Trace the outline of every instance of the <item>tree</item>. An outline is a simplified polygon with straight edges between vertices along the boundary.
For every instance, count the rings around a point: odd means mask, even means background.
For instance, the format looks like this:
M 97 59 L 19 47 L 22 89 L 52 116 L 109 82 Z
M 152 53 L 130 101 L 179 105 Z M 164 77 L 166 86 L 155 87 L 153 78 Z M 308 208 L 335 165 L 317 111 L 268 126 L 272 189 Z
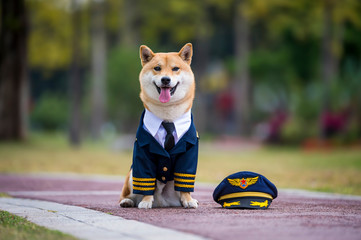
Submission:
M 333 48 L 333 44 L 335 36 L 334 31 L 334 27 L 332 15 L 333 15 L 334 11 L 335 4 L 333 0 L 324 0 L 323 3 L 323 20 L 322 18 L 323 26 L 322 36 L 321 55 L 321 78 L 325 86 L 324 100 L 323 105 L 323 111 L 327 111 L 329 108 L 329 90 L 331 84 L 333 80 L 336 76 L 338 71 L 337 57 Z
M 82 83 L 80 75 L 80 53 L 79 34 L 81 26 L 79 10 L 77 0 L 72 0 L 71 4 L 72 8 L 72 16 L 71 14 L 73 31 L 72 40 L 72 56 L 70 70 L 69 83 L 70 105 L 70 119 L 69 140 L 71 145 L 76 147 L 81 144 L 81 114 L 82 92 Z
M 329 90 L 330 86 L 339 75 L 340 61 L 342 54 L 343 42 L 344 38 L 343 34 L 346 22 L 361 26 L 361 18 L 359 13 L 360 3 L 356 0 L 348 0 L 340 2 L 333 0 L 322 0 L 319 6 L 322 9 L 320 18 L 322 23 L 321 36 L 321 56 L 320 60 L 321 70 L 321 78 L 325 86 L 324 101 L 324 110 L 328 110 L 330 98 Z
M 22 140 L 26 137 L 27 127 L 28 88 L 27 69 L 27 47 L 28 25 L 25 0 L 15 0 L 9 1 L 5 0 L 1 0 L 1 16 L 0 49 L 0 140 Z
M 138 1 L 136 0 L 124 0 L 123 3 L 120 16 L 125 16 L 123 17 L 124 21 L 124 24 L 121 24 L 122 28 L 119 32 L 121 41 L 119 42 L 125 46 L 133 47 L 139 45 L 139 41 L 138 30 L 139 26 L 137 24 L 139 17 L 137 14 L 137 5 Z
M 194 49 L 194 53 L 193 57 L 192 64 L 194 70 L 196 85 L 200 86 L 203 77 L 206 72 L 207 65 L 209 64 L 210 54 L 210 37 L 212 29 L 210 22 L 208 10 L 209 3 L 206 1 L 199 1 L 190 3 L 198 10 L 203 9 L 196 14 L 195 24 L 196 28 L 195 32 Z M 204 132 L 207 128 L 208 121 L 207 116 L 206 97 L 204 93 L 197 86 L 196 90 L 197 100 L 193 106 L 197 127 L 199 132 Z
M 91 56 L 92 60 L 91 67 L 92 88 L 91 93 L 92 106 L 91 111 L 91 127 L 92 137 L 97 140 L 100 136 L 101 128 L 105 121 L 106 95 L 106 35 L 104 23 L 104 2 L 100 1 L 92 1 L 91 4 L 91 43 L 92 41 L 91 50 Z
M 251 126 L 250 120 L 251 98 L 251 79 L 250 79 L 248 62 L 250 47 L 250 42 L 249 23 L 244 13 L 244 9 L 246 2 L 245 0 L 236 1 L 234 21 L 234 27 L 235 37 L 234 42 L 236 67 L 235 80 L 235 96 L 237 104 L 236 105 L 236 115 L 238 127 L 241 134 L 246 136 L 250 134 Z
M 360 6 L 358 1 L 350 0 L 340 2 L 333 0 L 321 0 L 323 31 L 322 30 L 321 47 L 321 79 L 324 85 L 323 99 L 321 117 L 325 114 L 327 115 L 331 110 L 331 89 L 334 84 L 337 77 L 339 77 L 340 59 L 342 54 L 343 36 L 343 30 L 346 21 L 360 25 L 361 18 L 358 11 Z M 326 131 L 323 131 L 325 126 L 321 126 L 321 136 L 326 138 Z

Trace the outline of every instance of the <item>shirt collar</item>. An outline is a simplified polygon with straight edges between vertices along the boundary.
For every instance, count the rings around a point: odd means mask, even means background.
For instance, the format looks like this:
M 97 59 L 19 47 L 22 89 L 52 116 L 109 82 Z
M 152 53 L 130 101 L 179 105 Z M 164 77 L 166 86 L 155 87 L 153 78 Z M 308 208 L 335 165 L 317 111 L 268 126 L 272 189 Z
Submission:
M 180 117 L 174 121 L 176 131 L 178 139 L 180 139 L 188 130 L 191 124 L 191 112 L 190 110 L 184 114 Z
M 143 122 L 146 128 L 153 137 L 155 136 L 159 129 L 163 120 L 159 118 L 151 112 L 146 109 L 145 112 Z
M 146 128 L 153 137 L 156 135 L 160 127 L 163 120 L 159 118 L 151 112 L 146 109 L 145 112 L 143 122 Z M 191 112 L 190 110 L 177 119 L 174 122 L 176 133 L 178 138 L 180 138 L 186 133 L 189 128 L 191 124 Z

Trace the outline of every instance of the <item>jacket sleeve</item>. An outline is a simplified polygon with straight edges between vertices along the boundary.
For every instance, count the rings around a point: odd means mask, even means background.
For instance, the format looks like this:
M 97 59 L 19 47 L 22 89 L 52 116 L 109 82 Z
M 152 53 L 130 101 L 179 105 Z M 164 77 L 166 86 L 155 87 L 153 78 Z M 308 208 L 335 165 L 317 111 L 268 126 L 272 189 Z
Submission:
M 188 148 L 186 152 L 182 153 L 177 159 L 175 166 L 174 175 L 174 186 L 176 191 L 189 192 L 193 192 L 194 190 L 194 186 L 197 168 L 198 154 L 198 139 L 196 143 L 189 148 Z
M 156 181 L 156 165 L 151 159 L 150 153 L 146 150 L 147 146 L 140 147 L 137 140 L 134 145 L 133 156 L 133 193 L 136 194 L 149 195 L 153 195 L 154 193 Z

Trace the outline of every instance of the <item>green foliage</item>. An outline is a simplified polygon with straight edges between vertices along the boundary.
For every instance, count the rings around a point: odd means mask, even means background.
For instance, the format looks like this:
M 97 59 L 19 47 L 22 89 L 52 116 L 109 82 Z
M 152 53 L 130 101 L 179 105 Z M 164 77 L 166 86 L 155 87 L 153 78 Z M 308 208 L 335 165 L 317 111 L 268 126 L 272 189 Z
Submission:
M 202 0 L 198 1 L 186 0 L 182 1 L 176 0 L 163 1 L 153 0 L 105 0 L 105 27 L 107 38 L 108 61 L 107 76 L 107 104 L 108 120 L 116 125 L 119 130 L 130 130 L 137 123 L 142 106 L 139 96 L 138 74 L 141 69 L 137 44 L 147 44 L 156 51 L 178 50 L 186 42 L 191 42 L 195 45 L 193 70 L 196 74 L 203 75 L 202 61 L 207 69 L 212 66 L 212 62 L 222 61 L 226 66 L 231 80 L 237 67 L 234 60 L 236 46 L 235 37 L 235 14 L 242 12 L 249 22 L 250 41 L 248 61 L 252 88 L 253 104 L 251 111 L 252 120 L 265 121 L 274 110 L 280 107 L 287 109 L 294 119 L 285 131 L 297 139 L 310 135 L 301 130 L 306 126 L 312 126 L 311 133 L 318 134 L 313 130 L 319 128 L 319 117 L 325 95 L 325 89 L 329 90 L 331 107 L 337 110 L 350 104 L 354 115 L 361 110 L 360 88 L 361 38 L 361 4 L 359 0 L 330 1 L 334 4 L 331 20 L 332 32 L 332 51 L 336 57 L 336 80 L 328 86 L 320 80 L 321 57 L 324 28 L 324 8 L 327 0 L 300 0 L 296 1 L 282 0 L 244 0 L 240 9 L 236 8 L 238 1 L 232 0 Z M 44 73 L 56 70 L 66 72 L 71 61 L 72 49 L 72 27 L 71 18 L 74 13 L 80 14 L 81 24 L 81 32 L 79 36 L 81 51 L 80 64 L 85 73 L 89 72 L 90 48 L 91 15 L 89 7 L 92 3 L 88 1 L 78 1 L 79 5 L 75 12 L 71 8 L 71 0 L 27 0 L 30 20 L 29 45 L 29 53 L 30 67 Z M 31 119 L 41 128 L 56 129 L 65 125 L 65 117 L 45 118 L 48 113 L 39 114 L 37 108 Z M 360 129 L 360 118 L 355 116 L 354 125 L 353 129 Z M 87 98 L 84 105 L 90 107 L 90 92 L 84 94 Z M 132 45 L 118 47 L 120 42 Z M 199 91 L 204 91 L 200 86 Z
M 34 109 L 31 114 L 31 119 L 35 126 L 40 129 L 46 131 L 53 131 L 61 129 L 65 127 L 67 122 L 68 114 L 68 103 L 63 97 L 55 95 L 50 93 L 47 93 L 42 95 L 42 96 L 35 104 Z
M 107 0 L 106 3 L 107 13 L 105 17 L 105 21 L 106 29 L 111 32 L 117 33 L 120 29 L 119 25 L 123 26 L 124 24 L 124 18 L 119 18 L 119 15 L 124 7 L 125 0 Z
M 322 93 L 324 92 L 323 84 L 311 82 L 305 86 L 299 85 L 293 86 L 291 90 L 293 92 L 289 96 L 287 105 L 291 114 L 284 127 L 281 132 L 282 138 L 285 142 L 292 144 L 299 144 L 304 140 L 311 137 L 318 137 L 320 133 L 319 129 L 320 125 L 319 119 L 322 106 Z
M 138 119 L 143 107 L 139 95 L 140 92 L 139 75 L 141 68 L 138 49 L 126 47 L 118 47 L 113 49 L 110 53 L 108 60 L 107 85 L 108 101 L 108 114 L 111 119 L 116 122 L 116 126 L 122 130 L 129 130 L 129 126 L 133 126 L 137 124 L 133 119 Z
M 44 1 L 40 0 L 28 0 L 27 4 L 29 7 L 30 28 L 29 37 L 29 49 L 28 58 L 31 67 L 40 68 L 46 71 L 50 71 L 65 68 L 68 66 L 71 61 L 72 49 L 72 30 L 70 5 L 71 1 L 63 0 L 48 0 Z M 87 11 L 87 4 L 82 4 L 78 12 L 81 16 L 81 32 L 78 34 L 81 36 L 78 40 L 84 56 L 87 56 L 86 51 L 89 46 L 88 38 L 86 37 L 88 33 L 87 24 L 89 20 L 84 13 Z
M 59 232 L 60 231 L 49 230 L 43 227 L 34 224 L 28 221 L 23 218 L 11 214 L 5 211 L 0 211 L 0 224 L 1 240 L 19 240 L 23 239 L 34 240 L 38 239 L 57 240 L 72 240 L 77 239 L 69 235 Z
M 182 1 L 174 0 L 165 1 L 151 0 L 141 0 L 139 6 L 139 10 L 141 13 L 141 17 L 144 21 L 141 27 L 141 31 L 144 38 L 147 42 L 158 45 L 162 48 L 164 45 L 161 41 L 165 41 L 174 45 L 181 43 L 189 42 L 191 38 L 194 39 L 198 31 L 209 31 L 211 28 L 206 29 L 205 26 L 198 28 L 198 24 L 202 24 L 199 21 L 205 13 L 202 8 L 202 2 L 189 0 Z
M 0 197 L 3 198 L 11 198 L 11 196 L 6 193 L 2 192 L 0 192 Z
M 288 144 L 294 145 L 300 144 L 306 139 L 314 137 L 317 137 L 319 133 L 318 127 L 317 120 L 313 119 L 309 119 L 307 120 L 296 117 L 294 117 L 290 119 L 289 118 L 281 132 L 282 140 Z
M 288 79 L 294 77 L 294 68 L 288 64 L 291 58 L 289 49 L 281 48 L 279 49 L 270 50 L 262 49 L 258 49 L 252 52 L 250 56 L 250 72 L 253 79 L 257 82 L 266 82 L 271 85 L 275 84 L 286 83 Z
M 346 93 L 353 104 L 358 106 L 359 109 L 361 109 L 361 97 L 360 93 L 361 85 L 361 58 L 358 63 L 355 61 L 350 60 L 346 61 L 344 69 L 344 74 L 342 78 L 338 79 L 338 84 L 344 86 L 346 89 Z
M 29 4 L 31 12 L 31 18 L 32 30 L 29 36 L 29 61 L 31 66 L 38 67 L 42 67 L 50 70 L 65 66 L 70 62 L 71 50 L 71 24 L 69 15 L 61 5 L 52 0 L 46 1 L 30 0 L 28 4 Z
M 316 120 L 321 112 L 322 106 L 322 95 L 324 87 L 321 83 L 311 83 L 302 88 L 296 89 L 293 90 L 293 99 L 294 107 L 293 111 L 294 111 L 296 117 L 300 118 L 304 121 L 309 121 L 309 123 Z

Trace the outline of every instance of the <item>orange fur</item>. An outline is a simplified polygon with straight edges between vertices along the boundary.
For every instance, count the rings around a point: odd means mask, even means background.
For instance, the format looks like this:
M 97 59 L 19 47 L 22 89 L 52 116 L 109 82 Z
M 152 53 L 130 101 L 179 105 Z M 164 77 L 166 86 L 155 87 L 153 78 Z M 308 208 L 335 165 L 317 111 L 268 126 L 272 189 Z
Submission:
M 174 52 L 166 53 L 154 53 L 147 47 L 143 45 L 140 48 L 140 55 L 143 67 L 140 73 L 139 77 L 141 90 L 140 97 L 145 108 L 157 115 L 157 112 L 171 109 L 179 109 L 178 117 L 191 109 L 195 94 L 195 85 L 194 76 L 190 66 L 192 55 L 192 45 L 189 43 L 184 46 L 178 53 Z M 148 94 L 143 83 L 144 79 L 149 79 L 149 75 L 155 78 L 163 76 L 167 76 L 172 79 L 177 77 L 181 74 L 187 74 L 186 78 L 188 79 L 187 92 L 183 98 L 171 101 L 167 103 L 161 103 L 159 100 Z M 161 66 L 161 71 L 155 71 L 153 67 Z M 173 71 L 173 67 L 178 67 L 180 71 Z M 167 119 L 163 117 L 164 120 L 176 120 L 174 119 Z
M 153 201 L 153 195 L 145 195 L 142 199 L 142 201 L 151 202 Z
M 129 184 L 131 171 L 129 171 L 125 179 L 125 180 L 122 190 L 119 201 L 119 203 L 124 199 L 131 194 L 131 189 L 129 188 Z
M 190 192 L 180 192 L 181 200 L 183 201 L 184 200 L 188 202 L 192 200 L 192 198 Z

